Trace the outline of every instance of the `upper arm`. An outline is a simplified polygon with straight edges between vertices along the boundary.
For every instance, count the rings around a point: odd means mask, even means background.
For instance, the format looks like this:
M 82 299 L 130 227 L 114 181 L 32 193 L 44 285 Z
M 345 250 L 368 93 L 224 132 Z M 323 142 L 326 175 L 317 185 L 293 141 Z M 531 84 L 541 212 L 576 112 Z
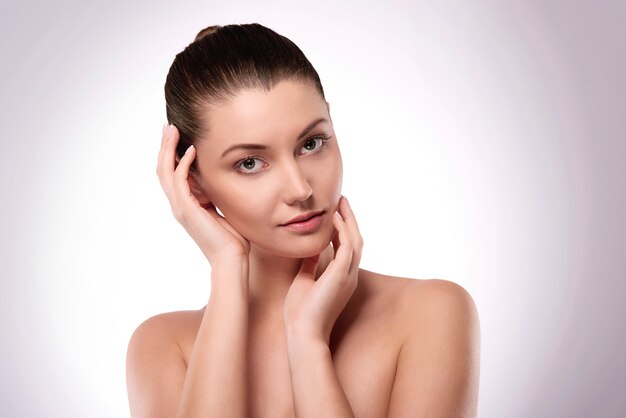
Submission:
M 472 298 L 463 287 L 452 282 L 441 280 L 430 280 L 415 287 L 414 302 L 409 310 L 413 319 L 407 322 L 410 330 L 399 354 L 396 375 L 390 401 L 389 417 L 475 417 L 477 413 L 477 404 L 479 380 L 480 346 L 480 328 L 477 310 Z
M 186 366 L 179 346 L 169 332 L 169 325 L 165 315 L 158 315 L 145 321 L 134 331 L 128 346 L 126 367 L 127 385 L 131 417 L 136 418 L 175 417 L 182 390 L 186 372 Z

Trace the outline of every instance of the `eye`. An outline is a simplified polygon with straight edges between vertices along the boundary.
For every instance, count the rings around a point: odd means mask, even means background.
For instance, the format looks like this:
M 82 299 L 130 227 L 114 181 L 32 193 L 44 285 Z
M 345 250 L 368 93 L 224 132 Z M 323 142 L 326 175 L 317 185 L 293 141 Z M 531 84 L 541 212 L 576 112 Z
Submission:
M 248 157 L 235 164 L 235 168 L 239 171 L 245 174 L 253 174 L 259 171 L 263 168 L 264 162 L 260 158 L 252 157 Z
M 306 152 L 301 152 L 300 155 L 306 155 L 315 153 L 326 147 L 326 143 L 330 137 L 328 136 L 320 136 L 314 137 L 309 139 L 304 142 L 302 148 Z

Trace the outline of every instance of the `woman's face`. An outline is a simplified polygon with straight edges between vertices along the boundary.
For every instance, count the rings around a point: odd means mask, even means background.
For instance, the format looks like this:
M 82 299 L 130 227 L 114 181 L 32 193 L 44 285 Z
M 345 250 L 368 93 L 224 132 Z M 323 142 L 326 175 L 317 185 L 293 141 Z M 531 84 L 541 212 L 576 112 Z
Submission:
M 208 109 L 209 135 L 198 143 L 196 161 L 199 173 L 197 180 L 205 195 L 224 215 L 234 228 L 253 244 L 269 252 L 289 257 L 300 258 L 318 254 L 327 247 L 334 233 L 332 219 L 341 194 L 342 176 L 342 160 L 330 117 L 328 106 L 312 83 L 285 80 L 279 83 L 267 93 L 259 90 L 244 90 L 231 100 Z M 283 225 L 295 217 L 316 211 L 324 211 L 318 227 L 305 231 L 297 231 Z

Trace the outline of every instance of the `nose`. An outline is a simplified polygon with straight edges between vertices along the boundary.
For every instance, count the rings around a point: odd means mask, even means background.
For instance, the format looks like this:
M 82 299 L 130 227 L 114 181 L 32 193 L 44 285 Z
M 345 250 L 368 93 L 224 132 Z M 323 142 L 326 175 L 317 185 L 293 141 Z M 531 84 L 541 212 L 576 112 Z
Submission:
M 283 173 L 283 192 L 286 203 L 290 204 L 301 201 L 307 200 L 312 194 L 312 188 L 305 174 L 296 161 L 292 160 L 286 164 Z

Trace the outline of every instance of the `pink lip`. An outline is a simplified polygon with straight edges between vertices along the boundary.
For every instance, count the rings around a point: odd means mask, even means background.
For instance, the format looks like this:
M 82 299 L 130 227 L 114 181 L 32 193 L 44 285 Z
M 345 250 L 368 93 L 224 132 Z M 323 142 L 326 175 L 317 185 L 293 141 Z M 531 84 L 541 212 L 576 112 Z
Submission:
M 319 212 L 316 212 L 308 216 L 308 220 L 306 215 L 295 218 L 294 219 L 301 221 L 291 222 L 280 226 L 286 228 L 295 232 L 312 232 L 319 228 L 322 222 L 324 212 L 323 211 Z
M 280 225 L 282 226 L 286 226 L 293 223 L 299 223 L 319 214 L 323 213 L 325 211 L 312 211 L 314 212 L 309 212 L 295 217 L 283 224 Z

